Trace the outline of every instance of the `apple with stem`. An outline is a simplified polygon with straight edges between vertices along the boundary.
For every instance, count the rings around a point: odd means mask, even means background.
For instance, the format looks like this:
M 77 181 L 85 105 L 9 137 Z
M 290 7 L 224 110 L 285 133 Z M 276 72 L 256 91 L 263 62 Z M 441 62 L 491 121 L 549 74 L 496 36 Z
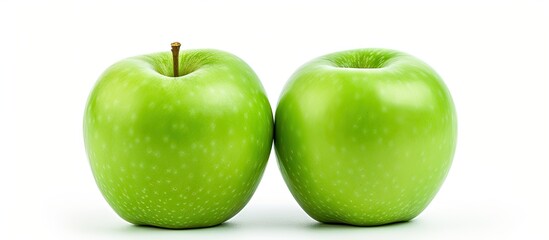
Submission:
M 281 95 L 275 116 L 275 147 L 281 172 L 291 192 L 299 204 L 312 218 L 325 223 L 341 223 L 362 226 L 371 226 L 411 220 L 423 211 L 431 201 L 441 186 L 449 170 L 455 150 L 457 133 L 457 121 L 455 109 L 450 93 L 438 74 L 425 63 L 414 57 L 398 51 L 383 49 L 359 49 L 334 53 L 314 59 L 295 72 L 286 85 Z
M 265 168 L 272 145 L 273 121 L 271 108 L 262 85 L 255 73 L 244 61 L 233 55 L 222 51 L 208 49 L 179 51 L 180 43 L 173 43 L 172 54 L 164 52 L 128 58 L 112 65 L 100 77 L 90 95 L 85 109 L 84 124 L 84 137 L 87 154 L 97 184 L 104 197 L 117 214 L 132 224 L 156 226 L 166 228 L 194 228 L 218 225 L 234 216 L 246 205 L 257 187 Z

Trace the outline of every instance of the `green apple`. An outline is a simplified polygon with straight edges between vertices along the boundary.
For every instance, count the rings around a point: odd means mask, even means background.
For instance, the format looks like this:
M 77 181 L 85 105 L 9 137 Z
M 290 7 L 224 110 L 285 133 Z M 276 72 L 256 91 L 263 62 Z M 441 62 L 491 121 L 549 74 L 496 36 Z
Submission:
M 315 220 L 326 223 L 341 223 L 362 226 L 379 225 L 410 220 L 422 212 L 434 197 L 448 173 L 456 146 L 457 124 L 455 108 L 450 94 L 442 80 L 428 65 L 414 57 L 401 52 L 385 49 L 357 49 L 330 54 L 315 59 L 304 65 L 290 78 L 281 95 L 275 116 L 275 147 L 281 172 L 292 194 L 303 209 Z
M 251 68 L 242 60 L 231 54 L 216 50 L 192 50 L 182 51 L 176 50 L 172 67 L 172 54 L 164 52 L 128 58 L 112 65 L 102 74 L 91 93 L 85 110 L 84 125 L 84 137 L 86 150 L 97 185 L 110 206 L 124 219 L 134 224 L 155 226 L 167 228 L 194 228 L 218 225 L 234 216 L 246 205 L 258 185 L 266 165 L 272 145 L 273 125 L 272 111 L 261 82 Z

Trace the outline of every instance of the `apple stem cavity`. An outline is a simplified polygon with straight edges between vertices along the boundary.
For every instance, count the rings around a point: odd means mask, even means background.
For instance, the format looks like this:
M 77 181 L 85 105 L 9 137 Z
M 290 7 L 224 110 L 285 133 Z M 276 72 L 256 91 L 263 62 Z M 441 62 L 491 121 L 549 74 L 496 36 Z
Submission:
M 174 77 L 178 77 L 179 75 L 179 52 L 181 44 L 178 42 L 174 42 L 172 43 L 171 44 L 171 48 L 173 60 L 173 67 Z

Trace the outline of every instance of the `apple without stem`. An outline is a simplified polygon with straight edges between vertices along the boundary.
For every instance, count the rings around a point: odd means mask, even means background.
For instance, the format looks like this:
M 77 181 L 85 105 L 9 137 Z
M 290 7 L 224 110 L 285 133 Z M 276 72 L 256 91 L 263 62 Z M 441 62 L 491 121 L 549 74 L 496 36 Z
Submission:
M 315 59 L 301 67 L 290 79 L 282 93 L 275 115 L 275 147 L 280 168 L 284 178 L 295 199 L 310 216 L 320 222 L 369 226 L 409 220 L 417 216 L 432 200 L 443 182 L 450 167 L 456 145 L 457 121 L 453 101 L 441 78 L 425 63 L 405 53 L 384 49 L 359 49 L 334 53 Z
M 84 137 L 86 149 L 95 179 L 104 197 L 117 214 L 131 223 L 169 228 L 191 228 L 212 226 L 224 222 L 240 211 L 250 199 L 258 184 L 265 168 L 271 148 L 273 125 L 272 112 L 264 90 L 257 76 L 245 62 L 231 54 L 216 50 L 189 50 L 180 52 L 176 43 L 173 52 L 173 65 L 172 54 L 165 52 L 128 58 L 113 65 L 104 72 L 91 93 L 86 107 L 84 121 Z

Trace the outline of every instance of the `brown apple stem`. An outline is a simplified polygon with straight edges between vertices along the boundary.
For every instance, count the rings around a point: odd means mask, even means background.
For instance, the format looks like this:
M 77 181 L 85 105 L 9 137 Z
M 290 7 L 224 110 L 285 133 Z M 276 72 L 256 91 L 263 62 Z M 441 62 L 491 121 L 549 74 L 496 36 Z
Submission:
M 173 59 L 173 67 L 174 77 L 178 77 L 179 75 L 179 52 L 181 44 L 178 42 L 174 42 L 172 43 L 171 44 L 171 48 Z

